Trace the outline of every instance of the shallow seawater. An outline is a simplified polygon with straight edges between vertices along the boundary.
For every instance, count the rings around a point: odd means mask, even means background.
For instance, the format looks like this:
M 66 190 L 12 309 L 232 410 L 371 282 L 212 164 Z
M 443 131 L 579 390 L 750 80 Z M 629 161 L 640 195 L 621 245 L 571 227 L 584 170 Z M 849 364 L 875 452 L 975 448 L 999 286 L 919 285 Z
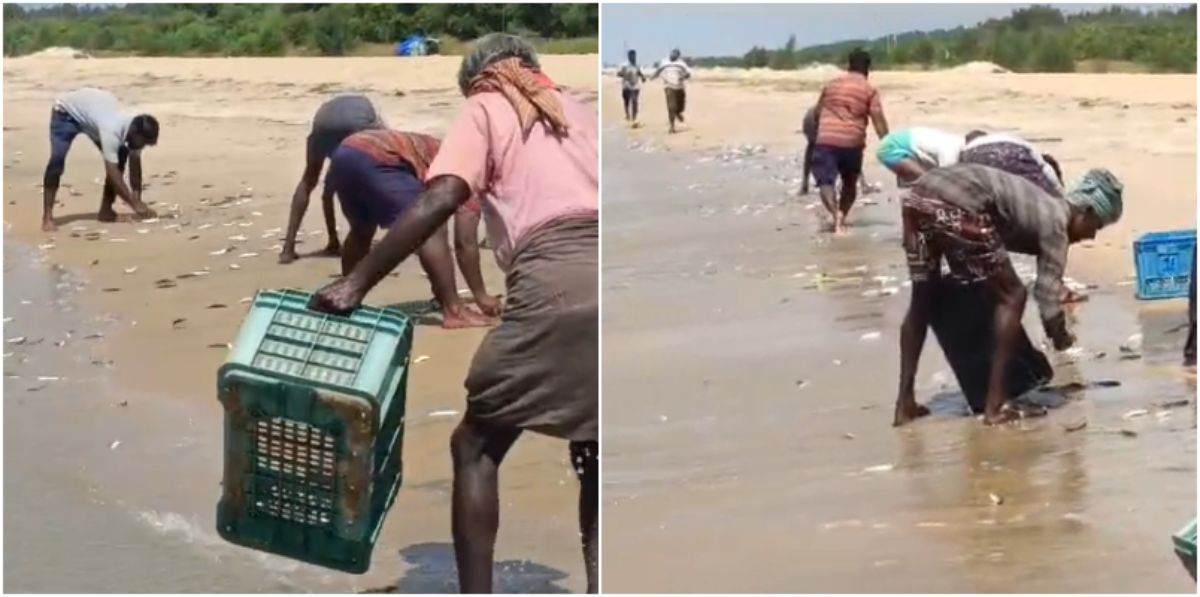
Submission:
M 898 329 L 908 298 L 892 183 L 851 214 L 852 234 L 840 239 L 823 233 L 815 198 L 789 195 L 795 171 L 788 158 L 759 155 L 728 160 L 630 146 L 615 129 L 604 133 L 604 586 L 606 591 L 803 592 L 1174 592 L 1195 588 L 1172 551 L 1170 536 L 1195 517 L 1195 382 L 1180 366 L 1186 308 L 1182 301 L 1145 307 L 1133 300 L 1131 287 L 1101 286 L 1073 313 L 1083 355 L 1054 355 L 1057 385 L 1078 384 L 1059 396 L 1048 416 L 993 430 L 972 418 L 931 334 L 918 375 L 918 400 L 935 402 L 935 415 L 899 430 L 890 426 L 898 376 Z M 1133 333 L 1144 336 L 1138 359 L 1122 360 L 1120 347 Z M 1036 344 L 1044 337 L 1031 303 L 1025 325 Z M 1185 399 L 1184 407 L 1157 408 L 1154 404 Z M 1018 268 L 1027 272 L 1033 261 L 1020 258 Z
M 101 347 L 104 334 L 112 332 L 114 322 L 86 315 L 78 293 L 85 281 L 77 275 L 40 264 L 34 252 L 14 243 L 5 243 L 5 342 L 4 379 L 5 473 L 5 589 L 17 592 L 282 592 L 347 590 L 333 575 L 283 559 L 234 547 L 220 539 L 213 525 L 219 478 L 220 428 L 204 425 L 213 414 L 175 401 L 128 393 L 120 387 L 121 370 L 138 364 L 109 362 Z

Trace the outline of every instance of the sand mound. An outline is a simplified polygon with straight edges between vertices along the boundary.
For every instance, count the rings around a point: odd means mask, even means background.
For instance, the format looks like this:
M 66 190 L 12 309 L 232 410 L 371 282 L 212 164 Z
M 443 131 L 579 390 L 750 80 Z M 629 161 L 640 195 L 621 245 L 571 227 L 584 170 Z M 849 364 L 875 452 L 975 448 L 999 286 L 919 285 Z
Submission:
M 1012 72 L 994 63 L 985 61 L 973 61 L 947 70 L 949 72 L 967 74 L 1002 74 Z
M 69 47 L 49 47 L 27 56 L 33 58 L 64 59 L 82 59 L 91 58 L 91 56 L 85 52 Z

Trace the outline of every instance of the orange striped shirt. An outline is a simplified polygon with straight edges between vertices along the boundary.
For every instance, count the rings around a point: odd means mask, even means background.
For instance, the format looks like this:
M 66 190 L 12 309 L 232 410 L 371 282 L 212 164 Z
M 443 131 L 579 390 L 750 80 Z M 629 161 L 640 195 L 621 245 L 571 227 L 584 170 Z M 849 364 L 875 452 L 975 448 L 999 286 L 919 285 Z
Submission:
M 853 71 L 827 82 L 822 91 L 821 110 L 818 121 L 818 131 L 816 143 L 835 147 L 854 148 L 865 146 L 869 114 L 883 111 L 878 91 L 870 84 L 864 75 Z

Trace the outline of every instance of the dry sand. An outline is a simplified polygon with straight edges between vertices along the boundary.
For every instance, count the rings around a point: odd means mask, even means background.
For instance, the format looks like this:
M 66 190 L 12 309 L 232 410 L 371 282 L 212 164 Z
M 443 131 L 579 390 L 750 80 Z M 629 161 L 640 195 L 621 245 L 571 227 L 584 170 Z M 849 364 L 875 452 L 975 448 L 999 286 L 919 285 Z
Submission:
M 119 329 L 106 338 L 106 349 L 130 392 L 201 406 L 208 429 L 220 430 L 221 412 L 214 394 L 214 374 L 226 355 L 220 346 L 233 340 L 246 308 L 242 301 L 261 288 L 317 289 L 341 271 L 337 260 L 309 258 L 284 267 L 275 262 L 291 194 L 302 170 L 308 123 L 319 104 L 336 92 L 359 91 L 375 99 L 392 127 L 441 134 L 462 102 L 456 86 L 457 58 L 433 57 L 418 59 L 374 58 L 186 59 L 5 60 L 4 71 L 4 167 L 6 240 L 40 246 L 49 263 L 80 270 L 89 282 L 84 297 L 96 314 L 112 314 Z M 463 410 L 462 379 L 484 330 L 447 332 L 433 325 L 417 329 L 414 354 L 430 357 L 416 365 L 408 387 L 409 430 L 405 444 L 405 485 L 385 527 L 372 572 L 353 585 L 362 589 L 394 582 L 402 568 L 396 549 L 423 542 L 450 543 L 448 437 L 457 416 L 429 417 L 435 411 Z M 96 150 L 82 137 L 75 142 L 59 194 L 59 232 L 40 232 L 41 177 L 47 155 L 47 118 L 54 95 L 85 85 L 108 88 L 126 103 L 158 116 L 162 126 L 160 145 L 145 152 L 146 199 L 164 216 L 157 222 L 100 224 L 95 220 L 102 170 Z M 583 590 L 576 521 L 576 487 L 563 443 L 532 436 L 521 441 L 506 462 L 501 491 L 504 523 L 496 558 L 529 560 L 562 571 L 568 578 L 549 576 L 564 589 Z M 545 56 L 543 67 L 569 91 L 595 102 L 596 56 Z M 428 300 L 430 290 L 414 260 L 403 265 L 366 299 L 372 305 Z M 319 250 L 325 243 L 318 191 L 314 193 L 301 233 L 300 253 Z M 220 473 L 218 443 L 202 470 L 178 471 L 216 483 Z M 491 292 L 503 292 L 503 279 L 489 256 L 484 256 L 485 276 Z M 157 290 L 155 280 L 173 279 L 178 287 Z M 124 499 L 135 500 L 140 488 L 130 487 Z M 179 275 L 199 271 L 209 274 L 178 280 Z M 348 230 L 339 213 L 339 232 Z
M 1196 76 L 1188 75 L 1078 74 L 973 74 L 957 72 L 904 73 L 879 71 L 870 77 L 881 92 L 887 118 L 893 130 L 909 126 L 930 126 L 963 133 L 973 129 L 1012 132 L 1036 141 L 1061 162 L 1068 183 L 1090 167 L 1107 166 L 1125 183 L 1126 211 L 1120 224 L 1102 232 L 1090 257 L 1070 263 L 1082 273 L 1107 279 L 1132 273 L 1128 247 L 1134 237 L 1149 231 L 1194 227 L 1196 196 Z M 708 150 L 743 144 L 763 144 L 771 153 L 802 153 L 805 144 L 799 128 L 805 111 L 816 102 L 824 79 L 820 71 L 775 72 L 698 69 L 688 92 L 686 121 L 675 136 L 666 135 L 665 103 L 659 82 L 646 83 L 642 92 L 641 128 L 627 131 L 632 138 L 664 145 L 671 150 Z M 603 84 L 603 115 L 607 124 L 618 123 L 623 118 L 618 80 L 608 76 Z M 878 141 L 871 132 L 865 162 L 867 179 L 878 182 L 888 175 L 873 157 Z

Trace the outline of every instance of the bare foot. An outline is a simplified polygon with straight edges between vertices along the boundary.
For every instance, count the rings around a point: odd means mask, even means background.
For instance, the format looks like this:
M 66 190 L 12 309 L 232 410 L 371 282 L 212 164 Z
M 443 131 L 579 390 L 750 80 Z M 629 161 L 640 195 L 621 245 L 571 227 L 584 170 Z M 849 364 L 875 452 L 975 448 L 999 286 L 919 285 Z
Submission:
M 141 220 L 157 218 L 158 214 L 152 209 L 148 207 L 143 207 L 135 211 L 135 218 Z
M 298 259 L 298 255 L 293 251 L 284 250 L 280 254 L 278 260 L 279 264 L 290 264 Z
M 484 327 L 492 325 L 494 321 L 462 305 L 450 308 L 445 308 L 442 310 L 443 320 L 442 327 L 445 329 L 459 329 L 475 327 Z
M 57 227 L 52 219 L 43 219 L 42 226 L 42 232 L 53 232 L 57 231 Z
M 110 209 L 103 209 L 98 212 L 97 219 L 98 221 L 111 223 L 117 221 L 117 213 Z
M 898 427 L 922 417 L 926 416 L 930 414 L 928 407 L 912 401 L 911 406 L 906 406 L 901 403 L 897 403 L 894 418 L 893 426 Z
M 315 256 L 322 257 L 337 257 L 341 255 L 340 250 L 340 244 L 336 242 L 332 242 L 323 249 L 315 254 Z
M 996 425 L 1000 425 L 1010 423 L 1020 419 L 1020 414 L 1017 410 L 1006 405 L 1005 407 L 1002 407 L 998 413 L 985 414 L 983 421 L 985 425 L 991 426 Z

